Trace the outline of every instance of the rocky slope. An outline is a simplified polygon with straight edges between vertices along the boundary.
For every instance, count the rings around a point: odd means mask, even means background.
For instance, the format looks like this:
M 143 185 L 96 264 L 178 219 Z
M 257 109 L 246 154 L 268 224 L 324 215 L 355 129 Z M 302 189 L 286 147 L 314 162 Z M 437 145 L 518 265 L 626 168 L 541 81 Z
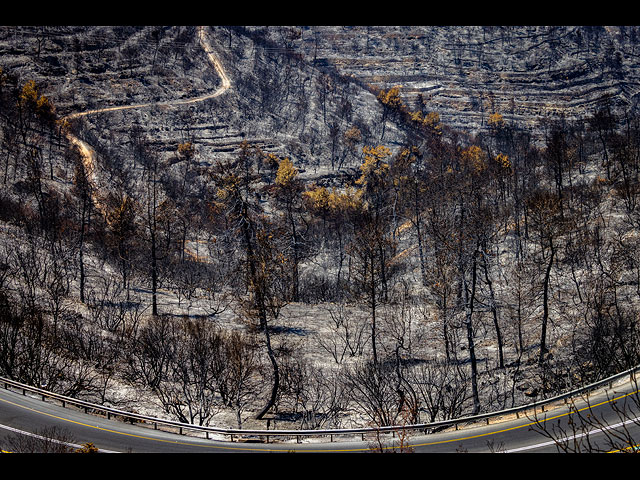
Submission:
M 544 119 L 587 115 L 609 98 L 615 108 L 635 108 L 637 81 L 634 29 L 567 27 L 206 27 L 207 38 L 231 81 L 231 89 L 216 97 L 188 105 L 168 103 L 177 99 L 198 98 L 219 90 L 221 81 L 198 40 L 197 27 L 0 27 L 0 68 L 19 77 L 18 86 L 33 78 L 61 116 L 93 109 L 144 104 L 139 108 L 98 113 L 74 119 L 74 133 L 97 152 L 99 193 L 124 193 L 143 202 L 131 231 L 141 235 L 131 264 L 138 270 L 132 282 L 141 309 L 126 312 L 140 316 L 149 307 L 149 245 L 146 220 L 155 201 L 145 168 L 160 157 L 168 211 L 167 219 L 184 221 L 184 245 L 167 252 L 159 296 L 160 311 L 176 317 L 212 317 L 226 328 L 238 324 L 241 314 L 229 308 L 221 315 L 211 313 L 216 295 L 185 299 L 194 285 L 210 287 L 209 278 L 233 279 L 231 260 L 243 258 L 240 250 L 223 250 L 234 238 L 190 219 L 209 219 L 200 209 L 217 194 L 206 169 L 224 158 L 237 158 L 243 140 L 279 157 L 289 156 L 305 181 L 345 186 L 338 177 L 359 174 L 363 147 L 383 144 L 398 151 L 409 133 L 398 119 L 385 117 L 375 89 L 401 85 L 401 96 L 411 109 L 439 113 L 444 124 L 474 134 L 482 131 L 489 115 L 497 111 L 517 127 L 543 133 Z M 507 201 L 495 241 L 495 283 L 490 284 L 488 272 L 479 294 L 488 306 L 496 293 L 505 330 L 507 369 L 495 370 L 496 349 L 489 309 L 476 312 L 480 320 L 477 339 L 483 408 L 493 409 L 530 400 L 540 372 L 546 382 L 549 370 L 536 371 L 542 275 L 535 245 L 531 242 L 529 270 L 515 271 L 516 235 Z M 28 149 L 14 151 L 9 141 L 2 142 L 7 193 L 0 200 L 16 208 L 31 202 L 31 215 L 14 219 L 3 210 L 3 259 L 15 266 L 12 275 L 25 283 L 31 271 L 18 269 L 18 260 L 32 256 L 46 258 L 45 236 L 26 239 L 24 231 L 38 219 L 46 227 L 45 198 L 79 200 L 70 188 L 76 171 L 60 142 L 44 143 L 40 130 L 24 131 L 40 149 L 47 172 L 33 176 Z M 322 303 L 338 268 L 347 269 L 341 236 L 333 241 L 320 232 L 310 235 L 310 257 L 299 265 L 307 295 L 284 312 L 275 331 L 284 355 L 293 350 L 311 358 L 314 370 L 325 364 L 338 369 L 327 353 L 343 323 L 328 320 L 367 320 L 361 299 L 351 311 Z M 570 259 L 574 248 L 593 269 L 593 249 L 607 261 L 621 257 L 602 247 L 601 239 L 628 232 L 635 238 L 636 225 L 628 222 L 599 162 L 599 141 L 591 141 L 585 149 L 596 161 L 563 165 L 565 184 L 559 186 L 579 208 L 585 240 L 561 237 L 564 259 Z M 553 331 L 549 335 L 559 379 L 564 381 L 565 366 L 576 354 L 572 338 L 580 337 L 580 346 L 589 345 L 585 324 L 597 307 L 575 277 L 594 273 L 574 261 L 554 264 L 552 282 Z M 406 366 L 422 367 L 441 354 L 440 322 L 415 291 L 417 308 L 398 318 L 396 305 L 383 312 L 382 333 L 390 353 L 397 337 L 410 338 L 413 351 L 407 354 Z M 112 285 L 120 282 L 120 261 L 102 240 L 111 230 L 96 214 L 92 221 L 93 244 L 85 253 L 91 295 L 86 305 L 109 299 L 113 313 L 104 318 L 120 320 L 116 307 L 130 305 L 113 301 Z M 418 246 L 409 210 L 401 225 L 392 226 L 404 270 L 398 288 L 420 286 Z M 435 201 L 424 212 L 443 206 L 443 228 L 455 220 L 457 198 L 445 188 L 455 154 L 464 147 L 462 137 L 452 136 L 456 143 L 435 160 L 441 161 L 444 181 L 428 182 Z M 521 178 L 553 191 L 551 174 L 537 155 L 526 154 L 513 162 Z M 466 368 L 465 305 L 461 300 L 448 318 L 453 328 L 452 340 Z M 107 323 L 98 309 L 92 310 L 79 301 L 74 284 L 65 322 L 87 319 L 87 325 Z M 76 230 L 64 230 L 70 270 L 76 276 L 79 235 L 85 226 L 70 209 Z M 527 186 L 498 175 L 484 185 L 500 201 L 497 189 L 523 189 L 515 193 L 531 194 Z M 435 264 L 440 228 L 436 222 L 426 250 L 430 266 Z M 179 158 L 177 146 L 192 141 L 197 168 Z M 625 246 L 631 266 L 624 275 L 640 272 L 633 245 Z M 633 298 L 638 283 L 620 281 L 612 286 Z M 1 138 L 8 140 L 20 123 L 8 117 Z M 176 224 L 167 221 L 163 231 L 175 247 Z M 263 188 L 275 175 L 262 165 Z M 182 268 L 189 251 L 197 252 L 189 268 Z M 15 260 L 18 245 L 33 249 Z M 265 195 L 259 199 L 261 208 L 274 208 Z M 514 307 L 515 297 L 524 291 L 526 302 Z M 319 371 L 310 370 L 309 379 L 326 379 Z M 442 281 L 455 283 L 445 267 Z M 206 266 L 206 250 L 217 263 Z M 457 262 L 446 263 L 456 273 Z M 346 135 L 357 127 L 358 137 Z
M 636 27 L 562 26 L 547 27 L 413 26 L 294 26 L 209 27 L 234 83 L 234 92 L 220 101 L 178 110 L 128 112 L 126 122 L 114 121 L 112 131 L 136 118 L 159 143 L 160 149 L 173 150 L 178 142 L 193 134 L 214 157 L 235 151 L 242 140 L 252 141 L 283 155 L 293 155 L 301 163 L 328 165 L 330 128 L 344 133 L 350 124 L 366 124 L 370 142 L 380 141 L 380 112 L 370 88 L 401 86 L 402 99 L 414 110 L 437 112 L 445 125 L 473 134 L 485 129 L 489 115 L 498 112 L 514 126 L 539 134 L 544 121 L 561 117 L 573 120 L 587 117 L 607 100 L 620 111 L 637 107 L 640 67 Z M 196 27 L 98 27 L 10 26 L 0 28 L 0 51 L 3 68 L 37 81 L 62 114 L 109 106 L 192 97 L 215 89 L 220 82 L 195 38 Z M 319 98 L 321 74 L 335 71 L 344 76 L 341 86 L 325 93 L 326 101 Z M 400 142 L 402 137 L 390 132 L 385 140 L 389 143 Z M 333 111 L 334 119 L 327 119 L 327 111 Z
M 425 102 L 428 109 L 438 112 L 445 124 L 469 131 L 477 131 L 486 125 L 487 117 L 497 111 L 524 128 L 536 128 L 542 120 L 563 115 L 570 119 L 582 118 L 592 112 L 608 97 L 620 108 L 635 107 L 638 101 L 640 66 L 638 59 L 637 27 L 579 26 L 530 27 L 430 26 L 382 27 L 369 26 L 342 27 L 302 27 L 296 48 L 317 62 L 334 64 L 343 74 L 355 76 L 366 83 L 382 88 L 400 85 L 402 94 L 409 103 Z

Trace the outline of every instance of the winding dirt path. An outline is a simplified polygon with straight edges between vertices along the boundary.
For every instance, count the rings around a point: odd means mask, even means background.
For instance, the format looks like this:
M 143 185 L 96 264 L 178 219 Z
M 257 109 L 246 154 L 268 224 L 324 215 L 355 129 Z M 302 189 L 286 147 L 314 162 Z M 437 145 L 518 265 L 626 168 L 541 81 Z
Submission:
M 223 68 L 206 35 L 204 26 L 198 26 L 198 36 L 199 42 L 211 63 L 222 80 L 222 85 L 212 93 L 188 99 L 181 99 L 158 102 L 154 102 L 87 110 L 82 112 L 78 112 L 67 115 L 61 120 L 69 120 L 89 115 L 113 111 L 144 108 L 154 106 L 170 106 L 192 104 L 216 97 L 221 95 L 231 88 L 231 82 Z M 95 195 L 97 191 L 96 185 L 95 166 L 95 151 L 89 144 L 72 134 L 68 132 L 66 135 L 69 141 L 77 147 L 82 156 L 84 165 L 93 188 L 94 196 L 93 200 L 96 207 L 103 215 L 106 214 L 106 210 L 99 200 Z

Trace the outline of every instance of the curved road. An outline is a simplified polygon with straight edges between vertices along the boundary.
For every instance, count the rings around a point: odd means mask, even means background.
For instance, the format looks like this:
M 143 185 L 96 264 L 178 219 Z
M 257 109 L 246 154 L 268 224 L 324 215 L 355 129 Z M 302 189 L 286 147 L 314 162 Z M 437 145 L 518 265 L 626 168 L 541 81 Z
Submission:
M 589 444 L 603 451 L 616 450 L 608 440 L 614 430 L 632 435 L 637 444 L 640 440 L 637 385 L 628 383 L 606 393 L 602 392 L 591 396 L 588 405 L 581 400 L 575 402 L 576 411 L 571 411 L 564 406 L 538 415 L 537 419 L 524 417 L 489 425 L 469 427 L 461 430 L 409 437 L 407 448 L 416 452 L 555 452 L 562 451 L 550 437 L 542 434 L 536 424 L 545 426 L 548 431 L 557 432 L 554 438 L 564 438 L 568 447 L 578 450 Z M 0 390 L 0 450 L 7 448 L 9 438 L 15 435 L 36 435 L 46 427 L 69 433 L 77 445 L 91 442 L 104 452 L 166 453 L 241 452 L 366 452 L 372 450 L 372 443 L 359 441 L 323 443 L 312 442 L 300 443 L 247 444 L 177 435 L 86 414 L 72 409 L 68 409 L 8 390 Z M 211 94 L 191 99 L 163 102 L 167 104 L 183 104 L 197 102 L 220 95 L 229 89 L 231 84 L 214 53 L 206 41 L 203 28 L 199 26 L 199 41 L 222 80 L 222 86 Z M 75 137 L 69 136 L 70 140 L 79 146 L 89 173 L 93 173 L 93 156 L 90 146 Z M 65 118 L 72 118 L 107 111 L 146 107 L 154 104 L 141 104 L 80 112 Z M 598 421 L 582 428 L 580 423 L 587 414 Z M 383 444 L 387 450 L 401 448 L 387 439 Z M 614 407 L 622 408 L 629 413 L 622 418 Z M 614 426 L 608 434 L 603 432 L 602 424 Z
M 15 435 L 41 433 L 45 427 L 64 432 L 78 445 L 90 442 L 104 452 L 159 453 L 304 452 L 372 452 L 372 441 L 342 441 L 334 442 L 311 440 L 301 443 L 243 443 L 217 440 L 174 434 L 91 415 L 9 390 L 0 390 L 0 449 L 8 450 L 9 438 Z M 566 445 L 584 452 L 587 442 L 601 451 L 615 451 L 617 447 L 606 440 L 612 435 L 603 433 L 600 425 L 590 425 L 584 430 L 579 427 L 582 418 L 590 417 L 632 435 L 640 443 L 640 428 L 637 386 L 627 382 L 607 391 L 601 391 L 590 396 L 588 406 L 582 399 L 575 402 L 578 413 L 564 405 L 538 415 L 538 421 L 550 431 L 558 431 L 556 438 L 570 436 Z M 536 428 L 536 420 L 530 416 L 497 423 L 426 435 L 411 436 L 408 443 L 410 451 L 419 452 L 519 453 L 534 452 L 560 452 L 556 443 Z M 389 434 L 385 434 L 385 450 L 401 450 Z M 629 414 L 623 418 L 615 411 L 616 406 Z M 627 425 L 618 425 L 625 420 Z

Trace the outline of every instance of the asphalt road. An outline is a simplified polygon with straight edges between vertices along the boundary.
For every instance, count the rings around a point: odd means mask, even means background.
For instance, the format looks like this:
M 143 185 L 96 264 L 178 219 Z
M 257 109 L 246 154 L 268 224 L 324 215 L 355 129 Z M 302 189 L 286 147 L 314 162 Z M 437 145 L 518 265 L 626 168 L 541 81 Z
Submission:
M 640 444 L 640 420 L 635 420 L 639 415 L 637 386 L 627 382 L 590 396 L 587 402 L 579 398 L 569 406 L 564 405 L 536 414 L 495 422 L 425 435 L 411 435 L 403 445 L 395 435 L 386 434 L 378 439 L 371 437 L 364 440 L 324 442 L 306 440 L 301 443 L 241 443 L 175 434 L 92 415 L 51 403 L 10 390 L 0 390 L 0 449 L 8 450 L 10 437 L 23 434 L 40 434 L 46 429 L 56 429 L 77 445 L 91 442 L 103 452 L 144 453 L 190 453 L 309 452 L 375 452 L 381 445 L 384 451 L 409 451 L 423 453 L 465 452 L 470 453 L 552 453 L 564 451 L 557 444 L 565 446 L 567 451 L 584 451 L 588 450 L 611 451 L 623 443 L 622 438 L 631 437 Z M 604 425 L 615 426 L 626 420 L 626 424 L 602 432 Z M 553 438 L 540 432 L 541 428 L 552 434 Z M 611 442 L 615 431 L 617 440 Z M 557 443 L 554 439 L 566 439 Z

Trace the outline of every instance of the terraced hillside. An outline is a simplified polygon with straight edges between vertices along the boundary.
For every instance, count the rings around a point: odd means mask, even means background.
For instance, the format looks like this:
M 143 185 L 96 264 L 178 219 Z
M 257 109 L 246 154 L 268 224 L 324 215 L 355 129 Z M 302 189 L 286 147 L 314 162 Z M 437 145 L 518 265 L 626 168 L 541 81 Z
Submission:
M 640 89 L 640 66 L 636 27 L 564 26 L 543 27 L 417 26 L 393 27 L 360 26 L 350 27 L 302 27 L 295 48 L 316 61 L 335 65 L 340 72 L 357 77 L 366 83 L 382 88 L 400 85 L 403 97 L 413 104 L 424 102 L 430 109 L 439 113 L 446 124 L 468 131 L 477 131 L 485 126 L 489 115 L 497 111 L 524 128 L 535 129 L 540 121 L 562 115 L 570 119 L 583 118 L 593 112 L 604 99 L 609 98 L 620 107 L 627 108 L 636 106 Z
M 640 236 L 640 116 L 636 108 L 636 28 L 590 27 L 465 27 L 9 26 L 0 30 L 0 374 L 65 394 L 189 422 L 244 426 L 294 425 L 302 428 L 418 422 L 495 410 L 561 392 L 620 371 L 640 362 Z
M 473 135 L 485 129 L 490 115 L 497 112 L 513 125 L 537 135 L 544 131 L 544 122 L 562 117 L 571 120 L 586 118 L 607 101 L 620 111 L 635 108 L 640 90 L 640 66 L 636 27 L 564 26 L 545 27 L 415 26 L 317 26 L 307 27 L 214 27 L 211 34 L 218 39 L 218 49 L 237 85 L 226 108 L 204 110 L 199 106 L 178 113 L 165 109 L 158 117 L 151 108 L 137 121 L 151 130 L 161 149 L 170 150 L 190 135 L 195 135 L 214 155 L 235 152 L 242 140 L 250 140 L 282 155 L 296 151 L 299 162 L 327 164 L 327 149 L 336 149 L 324 140 L 333 128 L 343 134 L 356 119 L 367 124 L 372 143 L 378 135 L 379 109 L 369 89 L 386 89 L 398 85 L 403 99 L 412 109 L 437 112 L 445 125 Z M 194 27 L 40 27 L 13 26 L 0 29 L 0 51 L 4 68 L 37 80 L 44 92 L 54 99 L 59 115 L 93 108 L 192 97 L 214 89 L 219 80 L 209 67 L 204 54 L 193 38 Z M 338 71 L 344 78 L 340 91 L 321 92 L 320 73 Z M 111 131 L 132 121 L 130 117 L 124 122 L 115 122 Z M 333 110 L 335 123 L 326 117 L 327 110 Z M 402 141 L 393 134 L 387 141 Z M 319 109 L 324 117 L 318 124 Z M 181 139 L 171 135 L 179 130 Z

